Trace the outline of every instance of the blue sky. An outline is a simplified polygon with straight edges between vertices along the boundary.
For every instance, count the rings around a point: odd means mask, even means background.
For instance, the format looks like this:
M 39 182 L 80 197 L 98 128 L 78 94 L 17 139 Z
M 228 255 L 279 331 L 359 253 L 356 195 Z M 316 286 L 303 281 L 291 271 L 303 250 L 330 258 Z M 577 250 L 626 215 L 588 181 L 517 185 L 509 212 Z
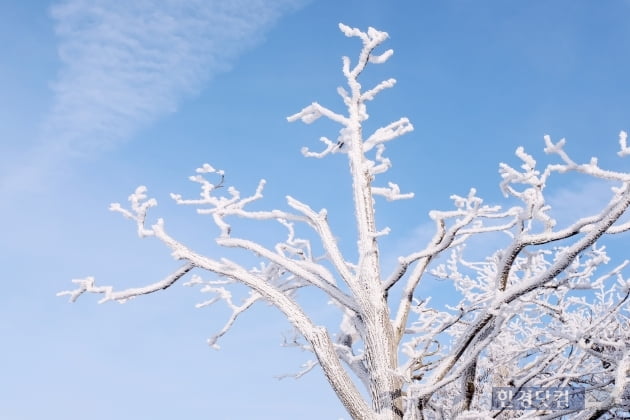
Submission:
M 19 420 L 46 418 L 136 419 L 206 418 L 313 419 L 344 417 L 344 411 L 317 371 L 299 380 L 276 381 L 273 376 L 297 370 L 309 355 L 279 347 L 288 326 L 272 308 L 259 306 L 222 340 L 222 351 L 211 350 L 204 341 L 221 327 L 227 313 L 223 307 L 194 308 L 205 296 L 182 286 L 126 304 L 97 305 L 95 297 L 85 296 L 72 306 L 54 293 L 71 287 L 70 279 L 92 275 L 102 284 L 141 285 L 164 277 L 175 265 L 161 244 L 137 238 L 133 224 L 106 210 L 110 202 L 123 201 L 141 183 L 161 203 L 153 214 L 165 217 L 172 231 L 215 256 L 212 224 L 189 208 L 176 208 L 167 196 L 169 192 L 198 193 L 186 178 L 205 161 L 227 172 L 227 182 L 246 192 L 253 191 L 260 177 L 267 179 L 266 208 L 280 207 L 286 193 L 328 211 L 342 246 L 353 246 L 346 165 L 340 154 L 324 160 L 304 159 L 299 152 L 302 145 L 317 147 L 319 135 L 333 136 L 338 128 L 324 123 L 307 126 L 284 119 L 314 100 L 340 110 L 335 88 L 341 84 L 341 55 L 355 56 L 360 45 L 338 32 L 338 21 L 364 29 L 371 25 L 391 34 L 386 47 L 396 50 L 392 60 L 366 73 L 368 83 L 394 76 L 399 83 L 371 104 L 369 127 L 374 128 L 407 115 L 416 129 L 387 148 L 394 165 L 387 177 L 417 196 L 411 201 L 378 204 L 378 223 L 393 228 L 382 252 L 387 261 L 412 250 L 417 237 L 425 231 L 429 209 L 448 209 L 450 194 L 466 194 L 472 185 L 490 202 L 500 202 L 498 162 L 518 163 L 512 154 L 519 144 L 544 161 L 542 135 L 568 139 L 568 151 L 579 161 L 597 154 L 603 167 L 628 170 L 628 162 L 616 157 L 618 131 L 630 129 L 630 106 L 627 97 L 630 69 L 630 1 L 613 0 L 602 3 L 570 0 L 517 2 L 456 0 L 436 1 L 306 1 L 300 0 L 140 1 L 129 7 L 120 2 L 70 0 L 55 2 L 33 0 L 28 2 L 0 2 L 0 224 L 0 265 L 4 270 L 0 307 L 0 373 L 0 418 Z M 556 200 L 565 212 L 579 214 L 605 198 L 595 184 L 572 178 L 554 186 Z M 264 226 L 246 227 L 253 238 L 268 238 Z M 328 309 L 311 305 L 324 320 Z

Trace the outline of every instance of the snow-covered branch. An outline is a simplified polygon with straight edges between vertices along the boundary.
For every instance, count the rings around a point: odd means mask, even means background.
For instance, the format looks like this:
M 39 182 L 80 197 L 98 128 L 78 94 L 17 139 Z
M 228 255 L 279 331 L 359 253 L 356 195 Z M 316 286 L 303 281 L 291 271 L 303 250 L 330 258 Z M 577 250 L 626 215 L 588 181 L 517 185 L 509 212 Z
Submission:
M 351 297 L 345 294 L 335 286 L 332 276 L 327 273 L 323 267 L 309 264 L 303 264 L 303 262 L 292 260 L 267 249 L 264 247 L 252 241 L 242 239 L 226 238 L 221 238 L 217 240 L 218 244 L 225 247 L 236 247 L 248 250 L 286 270 L 292 273 L 297 277 L 315 286 L 325 292 L 343 306 L 356 312 L 360 311 Z M 323 272 L 324 276 L 319 275 Z
M 412 131 L 413 131 L 413 126 L 407 118 L 402 118 L 386 126 L 378 129 L 363 143 L 363 151 L 367 152 L 379 144 L 387 142 Z
M 94 277 L 87 277 L 83 279 L 76 279 L 71 281 L 79 286 L 76 290 L 58 292 L 56 296 L 70 296 L 71 302 L 75 302 L 82 294 L 87 293 L 103 294 L 104 296 L 98 303 L 103 303 L 109 301 L 116 301 L 120 303 L 124 303 L 130 299 L 141 295 L 150 294 L 158 291 L 167 289 L 193 269 L 195 265 L 188 262 L 173 273 L 162 280 L 143 287 L 131 288 L 120 291 L 114 291 L 112 286 L 96 286 Z
M 333 344 L 324 328 L 315 326 L 295 301 L 288 296 L 281 288 L 270 283 L 260 276 L 227 259 L 217 261 L 201 255 L 193 251 L 173 238 L 165 231 L 163 222 L 160 218 L 156 224 L 145 230 L 161 241 L 170 248 L 174 257 L 187 262 L 185 266 L 167 279 L 166 287 L 195 267 L 214 273 L 226 278 L 235 280 L 249 287 L 256 293 L 283 312 L 296 329 L 311 343 L 319 362 L 335 390 L 342 399 L 346 399 L 347 405 L 355 410 L 354 415 L 371 419 L 371 410 L 366 406 L 351 380 L 344 372 L 336 355 L 336 351 Z M 117 294 L 111 291 L 111 287 L 95 287 L 92 279 L 80 283 L 81 287 L 80 291 L 61 293 L 70 295 L 75 299 L 84 292 L 105 293 L 108 301 L 115 297 L 124 298 L 132 297 L 132 292 Z M 248 308 L 258 297 L 254 294 L 241 308 L 237 308 L 223 330 L 210 342 L 214 346 L 217 337 L 225 333 L 242 310 Z M 143 294 L 158 290 L 158 287 L 153 287 L 151 291 L 147 288 L 139 289 Z M 131 205 L 136 205 L 134 200 Z M 141 205 L 136 207 L 142 209 Z
M 181 266 L 162 280 L 146 286 L 115 291 L 113 287 L 96 285 L 93 276 L 73 281 L 77 288 L 57 294 L 74 301 L 87 292 L 102 295 L 100 302 L 126 300 L 167 289 L 194 269 L 213 276 L 207 281 L 196 275 L 187 284 L 213 296 L 197 305 L 201 308 L 221 302 L 232 312 L 221 329 L 207 341 L 214 347 L 244 313 L 263 300 L 278 309 L 292 325 L 296 337 L 285 344 L 314 354 L 293 377 L 299 377 L 319 366 L 352 418 L 373 420 L 495 418 L 556 418 L 559 414 L 578 415 L 576 411 L 553 412 L 543 409 L 526 412 L 488 411 L 492 387 L 567 386 L 584 388 L 590 403 L 582 418 L 627 414 L 630 397 L 630 296 L 629 259 L 605 269 L 611 258 L 600 242 L 611 235 L 630 231 L 630 221 L 622 218 L 630 206 L 630 173 L 603 169 L 595 158 L 580 164 L 567 153 L 565 139 L 555 142 L 545 135 L 545 151 L 555 161 L 539 168 L 536 158 L 520 147 L 515 150 L 519 165 L 499 164 L 500 190 L 512 201 L 509 208 L 485 204 L 472 187 L 467 195 L 451 195 L 454 208 L 428 212 L 436 230 L 428 244 L 418 243 L 414 251 L 400 257 L 388 277 L 382 277 L 381 238 L 392 230 L 378 225 L 375 215 L 376 195 L 391 201 L 415 197 L 392 182 L 375 183 L 393 164 L 385 154 L 387 143 L 414 130 L 408 118 L 401 118 L 373 131 L 365 140 L 363 124 L 368 118 L 367 106 L 376 96 L 395 85 L 395 79 L 387 79 L 364 91 L 359 78 L 369 65 L 385 63 L 394 52 L 375 53 L 389 35 L 370 27 L 365 31 L 339 24 L 344 35 L 361 39 L 362 46 L 355 63 L 345 56 L 341 64 L 348 86 L 337 90 L 346 108 L 341 114 L 314 102 L 287 119 L 310 124 L 323 116 L 341 126 L 337 138 L 320 137 L 322 151 L 301 150 L 305 157 L 344 156 L 348 159 L 356 237 L 355 259 L 347 258 L 333 233 L 327 209 L 316 210 L 297 198 L 286 196 L 286 209 L 251 210 L 263 198 L 264 178 L 248 196 L 225 184 L 225 172 L 204 163 L 189 180 L 199 185 L 199 196 L 191 199 L 171 194 L 177 204 L 194 206 L 198 214 L 211 216 L 217 231 L 216 243 L 223 248 L 235 248 L 259 259 L 259 264 L 250 268 L 234 260 L 202 255 L 168 232 L 162 219 L 149 223 L 147 212 L 158 204 L 141 185 L 130 195 L 128 209 L 116 203 L 109 208 L 134 222 L 140 238 L 154 238 L 167 247 Z M 610 198 L 599 210 L 559 228 L 547 196 L 548 181 L 572 173 L 610 184 Z M 337 329 L 316 324 L 295 296 L 314 289 L 323 293 L 339 316 Z M 279 225 L 286 236 L 257 241 L 240 230 L 237 218 Z M 452 298 L 441 308 L 432 304 L 423 286 L 431 277 L 439 279 L 440 292 Z M 626 132 L 619 133 L 620 158 L 630 155 Z M 235 285 L 245 286 L 249 292 L 238 301 L 233 294 Z M 477 255 L 486 249 L 486 257 L 469 259 L 471 244 Z
M 292 197 L 287 196 L 288 205 L 294 209 L 304 214 L 304 215 L 317 232 L 328 257 L 343 281 L 351 287 L 355 286 L 355 275 L 351 271 L 348 263 L 344 258 L 338 247 L 334 236 L 327 221 L 327 211 L 323 210 L 317 213 L 307 205 Z
M 128 198 L 131 204 L 131 211 L 125 209 L 118 203 L 113 203 L 109 206 L 111 211 L 118 212 L 127 218 L 134 220 L 137 226 L 137 230 L 139 237 L 151 236 L 152 232 L 144 227 L 148 210 L 153 207 L 157 206 L 157 200 L 153 199 L 148 199 L 146 194 L 147 190 L 146 186 L 139 186 Z
M 362 122 L 367 119 L 366 102 L 373 100 L 377 94 L 395 85 L 395 79 L 387 79 L 366 92 L 362 92 L 358 77 L 364 70 L 368 63 L 382 64 L 393 55 L 393 50 L 389 50 L 378 56 L 373 55 L 373 50 L 388 38 L 388 34 L 371 28 L 366 32 L 340 24 L 339 27 L 346 36 L 360 38 L 363 43 L 363 48 L 354 68 L 350 69 L 350 60 L 347 56 L 343 58 L 343 72 L 347 79 L 350 92 L 339 86 L 338 91 L 348 109 L 348 116 L 342 116 L 316 103 L 311 104 L 299 112 L 286 118 L 290 123 L 300 119 L 308 125 L 323 116 L 342 125 L 336 142 L 330 140 L 326 137 L 319 137 L 326 147 L 322 152 L 311 152 L 306 146 L 301 150 L 305 156 L 321 158 L 342 151 L 347 154 L 350 161 L 357 171 L 369 170 L 371 178 L 365 186 L 366 193 L 383 196 L 389 201 L 412 198 L 414 193 L 401 194 L 397 184 L 390 182 L 388 188 L 370 186 L 375 175 L 385 173 L 391 166 L 391 162 L 382 156 L 385 150 L 384 143 L 413 131 L 413 126 L 407 118 L 402 118 L 376 130 L 368 139 L 364 140 L 359 129 Z M 376 147 L 377 151 L 373 159 L 368 158 L 366 154 Z

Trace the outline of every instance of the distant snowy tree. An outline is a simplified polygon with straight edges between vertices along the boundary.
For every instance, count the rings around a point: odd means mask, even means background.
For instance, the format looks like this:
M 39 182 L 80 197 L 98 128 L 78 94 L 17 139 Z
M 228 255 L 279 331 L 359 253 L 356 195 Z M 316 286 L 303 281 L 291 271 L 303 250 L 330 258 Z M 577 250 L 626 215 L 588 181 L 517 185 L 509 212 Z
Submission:
M 364 136 L 367 104 L 380 92 L 395 85 L 392 78 L 364 91 L 358 79 L 368 64 L 385 63 L 392 55 L 392 49 L 376 55 L 375 50 L 389 35 L 370 27 L 366 32 L 340 24 L 341 31 L 348 37 L 358 37 L 364 45 L 355 64 L 343 57 L 343 72 L 349 87 L 337 89 L 348 110 L 343 115 L 314 102 L 287 120 L 311 123 L 324 116 L 342 127 L 335 141 L 322 136 L 323 151 L 302 150 L 306 157 L 322 158 L 336 154 L 346 155 L 349 165 L 357 232 L 357 260 L 345 257 L 329 224 L 327 210 L 316 210 L 294 197 L 287 196 L 287 210 L 251 210 L 251 203 L 261 198 L 265 182 L 261 180 L 254 194 L 245 198 L 234 187 L 224 188 L 224 172 L 205 163 L 191 179 L 202 187 L 200 198 L 188 199 L 173 193 L 172 198 L 179 204 L 196 206 L 198 213 L 212 217 L 220 233 L 215 241 L 222 247 L 244 249 L 260 258 L 260 265 L 250 269 L 230 259 L 201 255 L 169 234 L 163 219 L 147 223 L 147 212 L 157 204 L 142 185 L 129 197 L 130 207 L 112 204 L 111 209 L 136 222 L 139 237 L 153 237 L 165 244 L 182 266 L 163 280 L 143 287 L 120 291 L 97 285 L 92 277 L 74 281 L 77 289 L 60 293 L 74 301 L 85 292 L 103 294 L 101 301 L 124 301 L 165 289 L 194 271 L 190 282 L 217 296 L 204 304 L 223 300 L 233 312 L 223 329 L 210 339 L 211 346 L 231 328 L 240 315 L 258 301 L 266 301 L 281 311 L 296 330 L 295 344 L 315 355 L 300 375 L 318 365 L 353 419 L 397 419 L 568 418 L 591 419 L 630 416 L 630 328 L 629 311 L 630 281 L 623 273 L 628 260 L 604 270 L 609 258 L 601 240 L 630 231 L 630 222 L 622 218 L 630 203 L 630 174 L 603 169 L 594 158 L 588 163 L 575 163 L 564 149 L 565 141 L 545 137 L 545 152 L 558 160 L 539 169 L 534 158 L 519 147 L 516 151 L 521 167 L 500 164 L 501 190 L 514 206 L 507 209 L 483 203 L 473 188 L 466 196 L 452 196 L 455 209 L 429 212 L 436 228 L 432 239 L 417 251 L 400 257 L 392 273 L 382 274 L 379 240 L 390 229 L 377 227 L 374 205 L 379 195 L 389 201 L 414 197 L 391 182 L 384 186 L 375 183 L 392 165 L 384 153 L 386 143 L 414 129 L 405 117 Z M 600 211 L 559 228 L 545 196 L 548 180 L 570 172 L 610 183 L 610 200 Z M 533 387 L 583 386 L 586 394 L 585 410 L 491 410 L 492 387 Z M 317 325 L 295 297 L 297 289 L 319 288 L 339 311 L 337 328 Z M 235 235 L 231 225 L 235 217 L 260 221 L 275 221 L 286 229 L 287 237 L 271 247 Z M 461 293 L 451 306 L 439 308 L 430 305 L 430 298 L 419 290 L 420 282 L 432 275 Z M 463 245 L 470 241 L 495 240 L 499 233 L 505 245 L 482 260 L 468 261 Z M 251 293 L 241 302 L 235 301 L 229 288 L 237 283 L 248 287 Z M 620 157 L 630 154 L 626 133 L 620 133 Z M 209 272 L 216 277 L 204 280 L 198 273 Z

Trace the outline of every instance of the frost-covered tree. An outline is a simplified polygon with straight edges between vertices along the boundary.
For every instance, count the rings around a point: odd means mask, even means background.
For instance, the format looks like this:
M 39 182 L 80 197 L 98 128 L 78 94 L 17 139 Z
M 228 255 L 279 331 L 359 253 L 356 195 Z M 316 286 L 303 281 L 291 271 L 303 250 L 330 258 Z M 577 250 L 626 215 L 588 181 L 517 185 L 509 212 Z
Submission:
M 148 211 L 157 204 L 142 185 L 129 197 L 130 207 L 112 204 L 111 209 L 136 222 L 139 237 L 153 237 L 168 246 L 182 266 L 160 282 L 121 291 L 97 285 L 92 277 L 76 280 L 77 289 L 60 293 L 74 301 L 85 292 L 103 294 L 101 301 L 123 301 L 168 288 L 193 272 L 188 282 L 215 296 L 203 305 L 223 300 L 233 312 L 222 330 L 209 340 L 212 345 L 233 326 L 238 317 L 260 300 L 268 302 L 284 314 L 297 333 L 293 343 L 313 353 L 314 359 L 305 370 L 318 366 L 353 419 L 557 418 L 563 416 L 590 419 L 628 415 L 630 403 L 630 331 L 629 312 L 630 280 L 622 274 L 629 261 L 604 269 L 609 260 L 601 240 L 630 230 L 630 222 L 621 219 L 630 204 L 630 174 L 602 169 L 595 158 L 587 163 L 575 163 L 564 149 L 565 141 L 545 137 L 545 151 L 557 160 L 539 169 L 534 158 L 519 147 L 516 151 L 521 167 L 500 164 L 501 186 L 510 208 L 484 204 L 473 189 L 465 196 L 452 196 L 454 209 L 429 212 L 436 228 L 432 239 L 408 255 L 401 256 L 392 272 L 382 272 L 379 239 L 390 231 L 377 225 L 374 206 L 382 196 L 388 201 L 414 197 L 390 181 L 384 186 L 376 181 L 392 166 L 384 151 L 386 143 L 414 129 L 405 117 L 367 134 L 363 132 L 367 105 L 378 93 L 395 85 L 391 78 L 365 91 L 358 79 L 368 65 L 386 63 L 394 51 L 374 52 L 389 36 L 371 27 L 366 32 L 340 24 L 343 34 L 361 39 L 363 46 L 356 62 L 343 57 L 343 72 L 349 87 L 337 89 L 347 109 L 343 115 L 314 102 L 287 120 L 311 123 L 324 116 L 342 127 L 335 141 L 322 136 L 323 151 L 303 150 L 304 156 L 319 158 L 345 154 L 349 163 L 357 237 L 356 260 L 344 255 L 329 224 L 327 211 L 313 209 L 306 203 L 288 195 L 285 210 L 252 210 L 251 203 L 261 199 L 265 182 L 261 180 L 253 195 L 245 197 L 234 187 L 224 188 L 224 172 L 205 163 L 190 180 L 201 185 L 201 197 L 190 199 L 172 193 L 177 204 L 196 206 L 198 214 L 211 216 L 218 229 L 217 245 L 244 250 L 260 258 L 260 264 L 252 269 L 232 260 L 200 254 L 169 234 L 163 219 L 148 224 Z M 558 228 L 545 197 L 548 179 L 574 173 L 610 183 L 610 201 L 598 212 Z M 586 409 L 562 412 L 541 410 L 525 411 L 490 410 L 491 388 L 496 387 L 572 386 L 586 389 Z M 296 292 L 316 288 L 338 309 L 338 324 L 317 325 L 295 297 Z M 272 247 L 237 235 L 236 218 L 278 222 L 287 234 Z M 420 289 L 421 282 L 430 276 L 444 279 L 444 288 L 452 286 L 461 294 L 449 307 L 434 307 Z M 502 244 L 499 250 L 478 261 L 468 261 L 464 247 L 467 242 L 487 240 Z M 251 290 L 243 301 L 236 301 L 230 289 L 240 283 Z M 621 158 L 630 154 L 624 131 L 619 138 Z

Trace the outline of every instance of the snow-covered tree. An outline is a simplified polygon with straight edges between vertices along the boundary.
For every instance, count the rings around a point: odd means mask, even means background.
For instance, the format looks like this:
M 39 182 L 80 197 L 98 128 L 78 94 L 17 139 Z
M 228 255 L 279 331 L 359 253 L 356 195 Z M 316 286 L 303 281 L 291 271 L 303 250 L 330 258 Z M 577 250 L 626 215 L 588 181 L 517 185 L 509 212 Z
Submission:
M 243 196 L 235 187 L 224 188 L 225 173 L 205 163 L 190 179 L 201 186 L 201 196 L 191 199 L 171 194 L 178 204 L 195 206 L 199 214 L 211 216 L 218 229 L 217 245 L 244 250 L 260 258 L 260 264 L 252 269 L 229 259 L 202 255 L 170 234 L 163 219 L 148 224 L 148 213 L 157 203 L 142 185 L 129 197 L 130 207 L 112 204 L 111 209 L 136 222 L 139 237 L 152 237 L 164 243 L 182 266 L 163 280 L 142 287 L 119 291 L 97 285 L 92 277 L 76 280 L 77 289 L 60 293 L 74 301 L 85 292 L 102 294 L 101 302 L 127 300 L 166 289 L 191 273 L 188 283 L 216 295 L 203 305 L 223 300 L 233 312 L 223 329 L 208 341 L 212 345 L 233 326 L 239 316 L 259 301 L 266 301 L 284 314 L 297 333 L 294 343 L 315 356 L 298 375 L 318 366 L 353 419 L 558 418 L 611 418 L 630 414 L 630 325 L 629 314 L 630 280 L 623 275 L 628 260 L 606 269 L 609 258 L 601 241 L 630 230 L 630 222 L 622 218 L 630 203 L 630 173 L 602 169 L 595 158 L 586 163 L 575 163 L 565 150 L 565 142 L 545 137 L 545 152 L 555 158 L 555 162 L 539 168 L 534 158 L 519 147 L 515 152 L 521 166 L 500 165 L 501 189 L 511 207 L 484 204 L 473 188 L 466 196 L 452 196 L 454 209 L 429 212 L 436 229 L 432 239 L 408 255 L 401 256 L 392 272 L 382 270 L 380 240 L 390 230 L 377 224 L 374 207 L 383 196 L 388 201 L 412 198 L 413 193 L 403 193 L 395 182 L 377 183 L 392 165 L 385 155 L 386 143 L 414 129 L 406 117 L 366 134 L 363 130 L 369 102 L 396 82 L 390 78 L 365 91 L 358 79 L 368 65 L 385 63 L 394 51 L 375 52 L 389 35 L 370 27 L 366 32 L 340 24 L 343 34 L 360 39 L 363 45 L 356 63 L 344 56 L 342 69 L 349 87 L 337 89 L 347 109 L 342 115 L 315 102 L 287 119 L 311 123 L 323 116 L 342 126 L 336 139 L 321 138 L 321 151 L 302 150 L 305 157 L 321 158 L 339 154 L 348 158 L 356 224 L 356 260 L 347 256 L 339 246 L 325 209 L 317 210 L 297 198 L 288 196 L 286 209 L 252 210 L 252 203 L 263 198 L 264 179 L 251 196 Z M 546 197 L 547 180 L 573 173 L 610 183 L 610 200 L 600 211 L 558 227 Z M 491 410 L 490 399 L 493 387 L 521 388 L 535 386 L 584 388 L 586 397 L 585 410 Z M 296 292 L 315 288 L 324 293 L 340 315 L 335 325 L 318 325 L 296 298 Z M 278 222 L 287 232 L 273 247 L 238 235 L 236 218 Z M 435 307 L 419 285 L 428 277 L 444 279 L 444 287 L 460 292 L 450 307 Z M 466 259 L 465 243 L 496 240 L 501 248 L 477 262 Z M 237 283 L 251 290 L 243 301 L 237 301 L 230 290 Z M 619 134 L 620 157 L 630 154 L 626 133 Z

